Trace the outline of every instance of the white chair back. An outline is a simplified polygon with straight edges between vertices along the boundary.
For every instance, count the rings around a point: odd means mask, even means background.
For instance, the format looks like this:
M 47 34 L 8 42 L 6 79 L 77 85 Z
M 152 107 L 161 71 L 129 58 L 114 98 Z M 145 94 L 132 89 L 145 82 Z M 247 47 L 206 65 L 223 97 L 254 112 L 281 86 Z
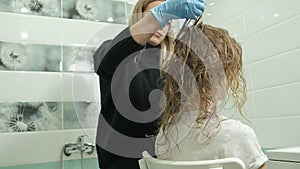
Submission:
M 244 164 L 240 159 L 236 158 L 228 158 L 212 160 L 196 161 L 174 161 L 160 160 L 151 156 L 150 156 L 148 152 L 144 151 L 143 154 L 143 158 L 139 160 L 139 163 L 140 169 L 245 169 L 245 165 Z

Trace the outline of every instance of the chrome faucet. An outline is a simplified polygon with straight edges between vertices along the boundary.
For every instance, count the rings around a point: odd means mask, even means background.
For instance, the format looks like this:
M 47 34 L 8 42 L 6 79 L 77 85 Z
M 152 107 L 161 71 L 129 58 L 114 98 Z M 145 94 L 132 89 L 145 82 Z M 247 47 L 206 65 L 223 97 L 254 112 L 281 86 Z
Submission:
M 73 153 L 77 153 L 82 152 L 82 153 L 84 152 L 88 154 L 92 154 L 94 152 L 95 146 L 93 144 L 89 143 L 85 143 L 84 141 L 84 137 L 88 135 L 81 135 L 77 137 L 76 142 L 70 143 L 65 144 L 63 148 L 64 153 L 66 156 L 70 156 Z

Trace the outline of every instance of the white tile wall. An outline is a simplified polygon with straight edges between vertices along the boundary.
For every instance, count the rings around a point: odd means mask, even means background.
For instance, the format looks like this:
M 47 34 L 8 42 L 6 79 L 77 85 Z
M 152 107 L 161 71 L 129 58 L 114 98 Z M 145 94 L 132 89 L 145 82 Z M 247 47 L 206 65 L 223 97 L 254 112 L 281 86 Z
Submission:
M 126 25 L 114 24 L 103 23 L 97 22 L 92 22 L 84 20 L 77 20 L 67 19 L 62 21 L 62 44 L 65 45 L 70 45 L 91 46 L 95 47 L 94 46 L 98 47 L 104 41 L 108 39 L 112 39 L 116 34 L 126 27 Z
M 300 16 L 298 16 L 290 19 L 275 26 L 265 30 L 248 38 L 247 39 L 248 42 L 246 46 L 245 46 L 249 52 L 249 58 L 250 58 L 252 62 L 276 55 L 285 52 L 287 52 L 294 49 L 299 48 L 300 44 L 300 38 L 298 38 L 299 32 L 299 27 L 296 26 L 300 24 Z
M 0 71 L 1 82 L 0 85 L 0 101 L 6 102 L 9 101 L 62 101 L 61 88 L 61 79 L 59 73 L 45 72 L 20 72 L 4 71 Z
M 0 36 L 0 41 L 21 42 L 35 43 L 42 44 L 61 45 L 61 19 L 56 18 L 52 17 L 44 17 L 31 15 L 27 15 L 12 13 L 4 13 L 0 12 L 1 27 Z
M 98 22 L 92 22 L 84 20 L 76 20 L 60 18 L 39 16 L 18 14 L 14 13 L 8 13 L 0 12 L 1 28 L 0 37 L 0 41 L 17 42 L 24 42 L 41 44 L 60 45 L 71 46 L 69 45 L 92 46 L 99 46 L 104 40 L 113 38 L 116 34 L 126 27 L 126 25 L 115 24 L 111 24 Z
M 64 144 L 69 143 L 76 142 L 76 138 L 81 135 L 87 135 L 84 139 L 84 143 L 90 143 L 94 144 L 96 133 L 96 129 L 85 129 L 87 130 L 80 129 L 75 130 L 55 131 L 40 132 L 12 133 L 1 134 L 0 145 L 1 145 L 0 162 L 0 166 L 10 165 L 27 164 L 36 163 L 51 162 L 60 161 L 60 157 L 62 148 L 63 148 Z M 75 153 L 70 156 L 63 156 L 63 160 L 80 159 L 80 153 Z M 92 155 L 84 154 L 84 158 L 91 158 L 96 157 L 96 149 Z
M 235 39 L 239 41 L 243 39 L 244 37 L 245 39 L 246 33 L 246 29 L 244 29 L 244 19 L 243 15 L 239 15 L 235 17 L 230 20 L 224 24 L 224 28 L 226 28 L 229 32 L 231 36 L 235 38 Z
M 247 27 L 248 33 L 249 35 L 269 27 L 275 24 L 277 24 L 296 15 L 300 13 L 300 11 L 298 5 L 295 5 L 300 2 L 296 0 L 285 0 L 284 3 L 281 1 L 267 0 L 263 1 L 263 2 L 246 12 L 246 17 Z
M 63 73 L 62 75 L 62 79 L 63 87 L 62 85 L 63 95 L 63 100 L 66 101 L 92 101 L 92 102 L 96 101 L 100 102 L 99 80 L 98 76 L 94 73 Z
M 270 59 L 255 63 L 252 66 L 253 85 L 254 89 L 258 89 L 263 88 L 284 84 L 295 82 L 299 82 L 300 80 L 300 74 L 297 72 L 300 72 L 300 66 L 299 68 L 300 58 L 300 49 L 282 54 L 275 57 L 270 58 Z
M 247 100 L 244 106 L 244 112 L 247 118 L 249 118 L 251 120 L 256 118 L 256 113 L 254 99 L 254 95 L 251 91 L 250 93 L 247 93 Z
M 48 132 L 37 132 L 15 133 L 11 133 L 1 134 L 0 145 L 0 151 L 1 149 L 0 158 L 0 165 L 15 165 L 22 164 L 37 163 L 55 161 L 60 161 L 60 155 L 62 144 L 62 133 L 59 131 L 50 131 Z
M 207 9 L 206 14 L 204 17 L 204 21 L 208 19 L 210 23 L 216 25 L 221 25 L 225 23 L 227 21 L 235 16 L 236 16 L 242 12 L 243 12 L 243 5 L 242 0 L 225 0 L 227 1 L 221 0 L 207 0 Z
M 246 9 L 246 10 L 257 5 L 264 0 L 243 0 L 244 5 L 244 9 Z
M 253 82 L 252 77 L 251 66 L 249 65 L 244 65 L 243 70 L 243 75 L 246 81 L 246 87 L 247 91 L 252 91 L 253 89 L 253 84 L 252 80 Z
M 262 147 L 267 148 L 277 148 L 295 146 L 299 146 L 300 134 L 299 130 L 299 126 L 300 116 L 296 116 L 292 117 L 285 117 L 273 118 L 263 119 L 257 120 L 257 126 L 258 128 L 257 133 L 261 143 Z
M 298 107 L 300 100 L 300 83 L 294 83 L 296 84 L 291 84 L 283 86 L 278 87 L 270 88 L 263 90 L 255 91 L 255 101 L 257 112 L 257 114 L 256 114 L 258 118 L 279 117 L 296 116 L 300 116 L 300 112 Z
M 247 49 L 248 43 L 247 38 L 246 38 L 244 39 L 242 40 L 244 41 L 241 41 L 242 52 L 243 62 L 248 65 L 249 64 L 250 64 L 252 59 L 250 58 L 252 57 L 250 52 L 248 48 Z

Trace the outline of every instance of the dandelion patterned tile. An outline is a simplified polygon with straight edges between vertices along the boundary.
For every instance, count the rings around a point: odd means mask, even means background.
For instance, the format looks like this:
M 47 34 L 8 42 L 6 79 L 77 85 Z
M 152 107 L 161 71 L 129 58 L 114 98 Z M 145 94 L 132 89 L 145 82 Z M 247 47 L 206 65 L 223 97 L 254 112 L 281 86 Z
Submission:
M 63 18 L 76 19 L 81 19 L 94 21 L 109 22 L 125 24 L 125 2 L 108 0 L 64 0 L 63 3 Z
M 68 72 L 94 72 L 94 66 L 93 59 L 93 55 L 96 50 L 96 48 L 88 47 L 74 47 L 68 46 L 70 47 L 64 46 L 63 49 L 63 71 Z
M 126 5 L 126 16 L 130 16 L 132 13 L 134 6 L 136 2 L 131 0 L 132 1 L 127 1 L 125 5 Z
M 11 132 L 20 132 L 41 131 L 56 130 L 61 129 L 62 124 L 61 119 L 61 102 L 0 102 L 0 133 Z
M 45 16 L 56 17 L 60 17 L 61 2 L 60 1 L 62 0 L 6 0 L 4 1 L 2 0 L 0 4 L 0 11 L 3 12 L 21 13 L 25 14 L 34 15 Z
M 49 71 L 56 72 L 61 71 L 59 67 L 61 59 L 61 50 L 60 46 L 44 45 L 32 44 L 16 43 L 4 42 L 0 42 L 0 70 L 7 70 L 30 71 Z
M 12 11 L 11 8 L 11 1 L 6 0 L 2 0 L 0 3 L 0 12 L 11 12 Z
M 100 110 L 99 103 L 95 102 L 63 102 L 63 125 L 64 129 L 77 129 L 96 128 L 97 124 L 98 117 Z

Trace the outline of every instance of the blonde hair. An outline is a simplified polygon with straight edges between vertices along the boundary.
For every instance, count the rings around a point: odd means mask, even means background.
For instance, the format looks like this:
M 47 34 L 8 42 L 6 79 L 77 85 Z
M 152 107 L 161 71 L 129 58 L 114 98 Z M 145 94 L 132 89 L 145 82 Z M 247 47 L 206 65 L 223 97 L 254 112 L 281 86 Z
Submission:
M 165 82 L 163 90 L 166 97 L 165 102 L 165 107 L 161 122 L 161 129 L 165 132 L 173 122 L 174 123 L 180 112 L 181 106 L 189 106 L 193 100 L 193 104 L 196 104 L 199 112 L 196 121 L 198 123 L 204 124 L 216 114 L 216 109 L 217 99 L 213 90 L 222 91 L 227 94 L 230 92 L 234 100 L 234 105 L 242 116 L 245 117 L 243 114 L 242 108 L 246 100 L 246 82 L 242 73 L 242 49 L 239 43 L 234 38 L 230 37 L 227 30 L 204 24 L 199 24 L 192 27 L 186 27 L 181 31 L 179 39 L 175 41 L 174 55 L 169 62 L 168 72 L 174 72 L 179 73 L 182 80 L 179 82 L 185 83 L 191 86 L 191 81 L 185 77 L 187 73 L 182 73 L 177 64 L 179 60 L 191 70 L 197 91 L 191 91 L 187 94 L 182 92 L 182 87 L 177 83 L 175 78 L 166 74 L 165 78 Z M 223 89 L 217 90 L 213 84 L 217 84 L 217 87 Z M 194 96 L 198 94 L 199 98 L 195 101 Z M 220 65 L 215 64 L 217 59 L 219 61 Z M 211 65 L 206 65 L 207 60 Z M 183 98 L 187 101 L 182 102 Z M 209 74 L 211 70 L 213 73 Z
M 129 26 L 131 26 L 133 25 L 143 18 L 143 13 L 149 4 L 156 1 L 166 1 L 164 0 L 138 0 L 132 12 L 132 14 L 129 21 Z M 174 39 L 173 33 L 171 29 L 171 25 L 170 23 L 170 27 L 167 35 L 164 40 L 161 44 L 162 50 L 164 46 L 167 51 L 172 52 L 174 48 L 174 47 L 173 43 Z

